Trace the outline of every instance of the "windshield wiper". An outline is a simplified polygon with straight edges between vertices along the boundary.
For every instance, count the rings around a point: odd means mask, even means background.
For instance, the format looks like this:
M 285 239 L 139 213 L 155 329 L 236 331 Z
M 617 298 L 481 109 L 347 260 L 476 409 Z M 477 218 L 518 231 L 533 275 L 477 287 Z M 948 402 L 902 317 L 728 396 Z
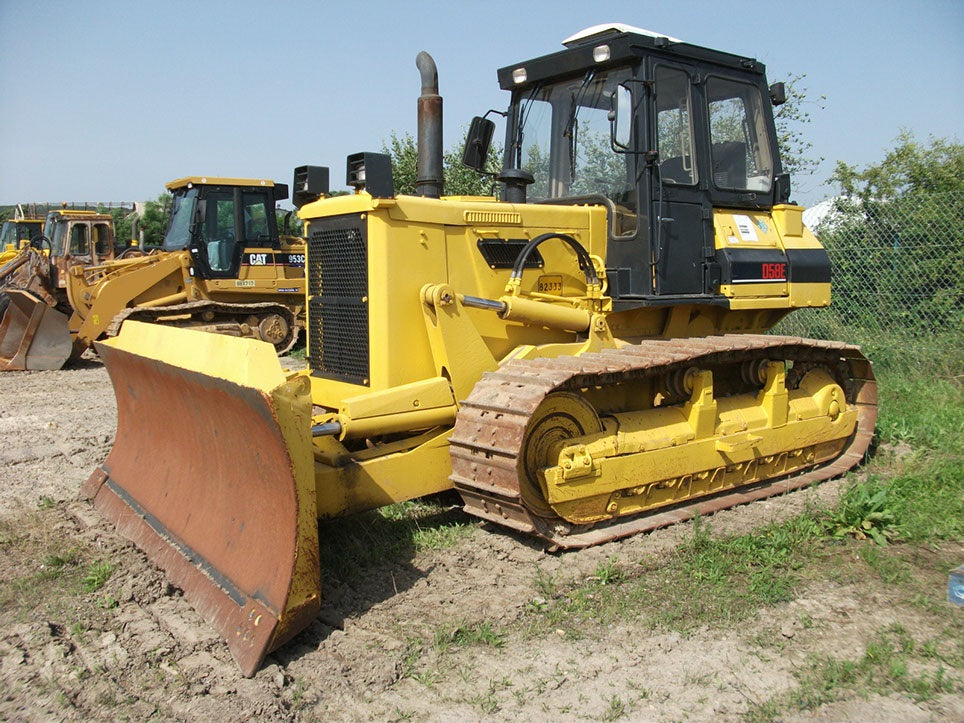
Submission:
M 523 131 L 533 106 L 536 94 L 541 90 L 541 85 L 536 85 L 532 89 L 528 96 L 520 103 L 519 118 L 518 125 L 513 140 L 513 147 L 511 150 L 511 156 L 515 158 L 517 167 L 522 167 L 522 153 Z
M 580 102 L 584 96 L 589 85 L 595 76 L 595 71 L 590 69 L 586 74 L 582 82 L 572 98 L 572 104 L 567 124 L 563 132 L 563 136 L 568 138 L 570 181 L 574 181 L 576 174 L 576 150 L 578 130 L 578 123 L 577 116 L 581 107 Z

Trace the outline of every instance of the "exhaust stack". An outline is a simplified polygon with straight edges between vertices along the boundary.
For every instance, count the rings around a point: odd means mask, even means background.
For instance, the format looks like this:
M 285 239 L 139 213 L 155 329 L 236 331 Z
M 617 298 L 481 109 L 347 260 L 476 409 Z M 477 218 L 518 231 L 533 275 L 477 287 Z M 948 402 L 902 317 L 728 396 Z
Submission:
M 421 51 L 416 58 L 416 65 L 421 75 L 421 94 L 418 99 L 417 152 L 417 176 L 415 191 L 417 195 L 432 198 L 439 198 L 443 191 L 443 179 L 442 162 L 443 152 L 442 129 L 442 98 L 438 92 L 438 75 L 436 63 L 427 52 Z

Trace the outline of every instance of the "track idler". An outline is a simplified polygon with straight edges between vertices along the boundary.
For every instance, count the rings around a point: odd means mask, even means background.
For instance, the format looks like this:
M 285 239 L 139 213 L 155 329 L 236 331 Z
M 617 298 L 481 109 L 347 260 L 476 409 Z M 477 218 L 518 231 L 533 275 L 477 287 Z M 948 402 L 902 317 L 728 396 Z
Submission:
M 61 368 L 71 354 L 71 338 L 68 330 L 67 317 L 36 296 L 26 291 L 8 288 L 2 292 L 9 300 L 0 322 L 0 370 L 56 370 Z
M 224 638 L 244 675 L 253 675 L 267 654 L 311 623 L 320 608 L 320 580 L 313 455 L 311 449 L 311 401 L 307 378 L 285 376 L 270 343 L 128 321 L 118 336 L 95 346 L 111 377 L 117 402 L 117 436 L 109 456 L 84 485 L 82 493 L 182 589 L 186 598 Z

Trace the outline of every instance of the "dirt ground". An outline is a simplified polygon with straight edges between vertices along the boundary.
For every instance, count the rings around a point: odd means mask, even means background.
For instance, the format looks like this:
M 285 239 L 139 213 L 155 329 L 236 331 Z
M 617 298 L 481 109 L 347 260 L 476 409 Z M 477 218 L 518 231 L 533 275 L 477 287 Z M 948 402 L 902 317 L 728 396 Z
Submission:
M 414 553 L 403 561 L 377 565 L 348 580 L 323 580 L 324 608 L 310 629 L 273 655 L 252 679 L 240 677 L 224 644 L 143 555 L 115 533 L 87 503 L 77 499 L 78 488 L 110 449 L 116 421 L 112 390 L 105 370 L 95 358 L 67 371 L 0 374 L 0 539 L 9 550 L 0 557 L 0 580 L 45 580 L 41 570 L 58 551 L 74 550 L 83 561 L 110 560 L 114 571 L 97 592 L 72 591 L 59 605 L 40 589 L 35 608 L 23 609 L 28 589 L 0 610 L 0 720 L 164 719 L 359 720 L 739 720 L 755 705 L 798 685 L 794 674 L 815 654 L 860 656 L 872 632 L 897 621 L 921 639 L 938 633 L 915 621 L 915 611 L 893 605 L 885 585 L 813 583 L 794 601 L 747 615 L 743 624 L 684 635 L 619 623 L 590 636 L 570 636 L 564 629 L 533 637 L 520 623 L 538 597 L 538 576 L 571 579 L 590 575 L 613 556 L 626 565 L 673 548 L 691 530 L 685 525 L 575 553 L 550 555 L 521 537 L 478 524 L 451 549 Z M 817 720 L 964 720 L 964 700 L 947 693 L 920 705 L 904 695 L 857 697 L 818 708 Z M 751 529 L 837 495 L 841 482 L 833 481 L 810 490 L 720 513 L 713 518 L 714 531 L 725 534 Z M 441 645 L 437 632 L 485 623 L 510 632 L 503 645 Z

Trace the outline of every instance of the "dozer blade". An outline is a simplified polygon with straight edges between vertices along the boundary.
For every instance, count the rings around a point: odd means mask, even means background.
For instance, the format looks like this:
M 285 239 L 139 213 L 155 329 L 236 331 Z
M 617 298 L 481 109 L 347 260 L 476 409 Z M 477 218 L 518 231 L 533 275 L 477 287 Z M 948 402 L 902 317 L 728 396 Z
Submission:
M 82 493 L 180 587 L 191 604 L 224 637 L 244 676 L 254 675 L 265 656 L 312 622 L 320 607 L 320 570 L 310 425 L 311 403 L 307 378 L 286 379 L 270 343 L 128 321 L 118 336 L 95 346 L 111 377 L 117 401 L 117 434 L 110 454 L 84 485 Z
M 71 339 L 68 329 L 67 317 L 27 291 L 7 288 L 2 292 L 8 296 L 9 301 L 0 324 L 0 370 L 56 370 L 62 367 L 71 354 Z

